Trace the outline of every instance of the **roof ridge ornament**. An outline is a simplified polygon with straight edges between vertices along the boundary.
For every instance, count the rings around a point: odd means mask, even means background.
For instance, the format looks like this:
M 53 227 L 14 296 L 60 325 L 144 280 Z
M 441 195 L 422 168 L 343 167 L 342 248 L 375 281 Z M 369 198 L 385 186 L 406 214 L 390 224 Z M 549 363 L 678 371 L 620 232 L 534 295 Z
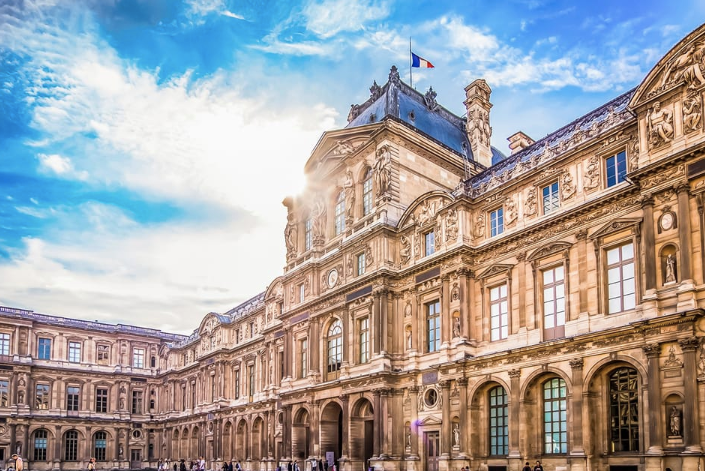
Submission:
M 370 90 L 371 97 L 373 101 L 377 100 L 382 94 L 382 87 L 379 86 L 376 82 L 376 80 L 374 80 L 372 85 L 369 90 Z
M 434 111 L 438 108 L 438 104 L 436 98 L 438 93 L 433 90 L 432 86 L 430 86 L 428 91 L 424 94 L 424 101 L 427 107 L 430 111 Z
M 390 82 L 398 86 L 401 82 L 400 76 L 397 67 L 394 65 L 392 65 L 389 75 L 389 82 Z

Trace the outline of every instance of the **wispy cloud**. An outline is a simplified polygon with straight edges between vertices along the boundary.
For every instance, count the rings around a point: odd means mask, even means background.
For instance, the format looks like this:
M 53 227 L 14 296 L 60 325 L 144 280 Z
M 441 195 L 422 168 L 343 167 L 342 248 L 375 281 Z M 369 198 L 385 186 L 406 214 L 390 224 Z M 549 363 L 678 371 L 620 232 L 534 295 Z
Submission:
M 74 178 L 80 180 L 84 180 L 88 179 L 88 173 L 84 171 L 76 171 L 70 158 L 55 154 L 46 155 L 48 154 L 39 153 L 37 157 L 39 161 L 39 171 L 45 173 L 50 173 L 67 178 Z
M 306 29 L 323 38 L 329 38 L 345 31 L 357 31 L 363 29 L 367 23 L 384 19 L 390 14 L 390 6 L 388 2 L 376 0 L 329 0 L 317 1 L 313 0 L 305 4 L 302 10 Z

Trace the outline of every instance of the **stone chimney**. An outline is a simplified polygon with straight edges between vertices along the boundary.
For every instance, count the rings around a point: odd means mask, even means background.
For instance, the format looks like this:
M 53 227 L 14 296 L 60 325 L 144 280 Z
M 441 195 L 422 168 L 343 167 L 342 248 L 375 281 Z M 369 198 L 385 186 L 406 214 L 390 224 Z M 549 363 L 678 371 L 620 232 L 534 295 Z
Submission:
M 507 139 L 509 142 L 509 146 L 512 155 L 535 143 L 535 141 L 527 135 L 521 131 L 514 134 Z
M 490 141 L 492 130 L 490 123 L 489 116 L 492 105 L 489 100 L 490 98 L 491 90 L 484 79 L 477 79 L 465 88 L 466 95 L 466 99 L 464 103 L 467 111 L 467 124 L 466 129 L 475 161 L 484 166 L 489 168 L 492 164 L 492 152 Z

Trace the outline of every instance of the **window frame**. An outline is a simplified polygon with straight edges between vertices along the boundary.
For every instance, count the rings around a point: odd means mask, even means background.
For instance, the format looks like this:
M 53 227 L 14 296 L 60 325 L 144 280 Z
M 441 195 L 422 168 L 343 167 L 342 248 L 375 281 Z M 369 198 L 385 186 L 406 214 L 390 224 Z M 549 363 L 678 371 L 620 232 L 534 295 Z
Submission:
M 130 407 L 131 414 L 140 415 L 144 414 L 144 391 L 140 389 L 133 389 L 131 396 L 131 409 Z
M 81 387 L 76 385 L 67 385 L 66 390 L 66 408 L 67 412 L 76 412 L 80 411 Z
M 48 461 L 48 440 L 49 436 L 48 431 L 44 428 L 39 428 L 34 431 L 32 435 L 32 453 L 33 461 Z M 41 446 L 37 447 L 39 440 Z M 38 436 L 41 432 L 44 436 Z
M 604 282 L 605 286 L 605 314 L 608 315 L 618 314 L 634 310 L 638 304 L 638 268 L 637 261 L 638 259 L 636 250 L 638 246 L 633 240 L 627 240 L 620 243 L 615 243 L 602 247 L 604 262 L 603 266 L 605 278 Z M 610 271 L 618 268 L 620 276 L 617 282 L 620 286 L 620 293 L 619 297 L 612 297 L 610 290 L 610 286 L 616 284 L 610 282 Z M 614 250 L 619 250 L 619 262 L 610 264 L 609 260 L 609 252 Z M 633 291 L 625 296 L 624 292 L 624 281 L 632 279 Z M 631 259 L 623 259 L 622 248 L 631 245 L 632 255 Z M 612 311 L 611 300 L 620 299 L 620 310 Z M 631 265 L 632 274 L 631 278 L 624 278 L 624 267 Z M 633 306 L 629 307 L 625 307 L 625 297 L 630 295 L 633 296 Z
M 34 400 L 35 409 L 40 410 L 46 410 L 50 409 L 51 405 L 51 385 L 45 382 L 38 381 L 35 385 L 35 402 Z M 40 387 L 42 390 L 40 393 Z M 42 399 L 40 402 L 40 398 Z
M 365 252 L 362 252 L 356 255 L 357 275 L 358 276 L 364 275 L 366 270 L 366 259 Z
M 95 393 L 95 402 L 94 407 L 96 413 L 107 413 L 109 410 L 109 387 L 100 385 L 102 386 L 96 386 Z
M 626 180 L 626 176 L 628 172 L 628 162 L 626 154 L 626 149 L 623 150 L 604 158 L 605 180 L 605 188 L 611 188 L 618 185 Z M 615 173 L 612 178 L 613 182 L 610 181 L 610 162 L 613 158 L 615 162 L 614 169 Z M 623 167 L 621 173 L 619 167 Z
M 42 360 L 51 360 L 51 352 L 52 348 L 51 347 L 53 338 L 48 337 L 38 337 L 37 342 L 37 359 Z
M 96 345 L 96 360 L 98 364 L 109 364 L 110 360 L 110 345 L 100 343 Z
M 308 337 L 304 337 L 299 340 L 299 370 L 300 378 L 305 378 L 308 373 L 308 364 L 307 366 L 308 358 Z
M 248 371 L 248 383 L 249 393 L 248 395 L 251 401 L 256 393 L 256 375 L 255 364 L 253 363 L 247 365 Z
M 358 360 L 360 364 L 364 364 L 370 362 L 370 340 L 369 342 L 370 335 L 369 316 L 361 316 L 357 321 L 358 329 Z
M 538 281 L 540 285 L 540 291 L 542 316 L 541 317 L 543 327 L 542 332 L 544 340 L 551 340 L 565 337 L 565 327 L 568 320 L 569 310 L 568 273 L 566 263 L 555 263 L 542 267 L 538 271 L 540 274 Z M 549 301 L 546 296 L 548 289 L 552 290 L 553 297 L 552 301 L 554 310 L 553 315 L 553 327 L 547 327 L 548 314 L 547 313 L 547 304 Z M 563 295 L 563 322 L 559 325 L 559 312 L 557 308 L 558 303 L 557 288 L 562 285 Z M 562 278 L 560 283 L 556 281 L 555 273 L 559 268 L 562 272 Z M 549 271 L 554 273 L 553 281 L 546 283 L 546 275 Z
M 240 368 L 235 368 L 234 371 L 234 399 L 239 399 L 240 395 L 241 380 L 240 375 Z
M 343 338 L 344 330 L 342 320 L 336 317 L 331 323 L 326 332 L 326 380 L 329 381 L 334 380 L 339 378 L 341 368 L 343 359 Z
M 371 214 L 374 207 L 373 182 L 373 173 L 372 168 L 368 167 L 363 177 L 362 188 L 362 193 L 363 217 Z
M 313 226 L 313 222 L 310 217 L 305 219 L 304 226 L 304 241 L 305 251 L 308 251 L 312 249 L 313 234 L 312 230 Z
M 542 432 L 541 437 L 543 438 L 541 448 L 544 455 L 564 455 L 568 453 L 569 436 L 568 423 L 568 388 L 567 383 L 563 378 L 556 376 L 547 379 L 541 383 L 541 414 Z M 561 450 L 557 451 L 549 450 L 549 446 L 555 447 L 556 442 Z M 559 442 L 552 441 L 556 434 L 559 434 Z M 546 397 L 547 389 L 551 389 L 551 397 Z M 547 413 L 551 413 L 551 421 L 546 421 Z M 558 397 L 553 397 L 553 392 L 558 389 Z M 558 420 L 553 420 L 557 411 L 558 415 Z M 551 404 L 550 410 L 547 411 L 547 404 Z M 556 432 L 554 424 L 559 424 Z M 550 433 L 548 430 L 547 423 L 550 424 Z M 554 404 L 558 404 L 558 409 L 554 408 Z M 554 387 L 554 382 L 557 382 L 557 387 Z M 561 390 L 566 392 L 561 396 Z M 552 440 L 548 442 L 549 434 Z
M 503 205 L 488 212 L 488 219 L 489 223 L 490 237 L 495 237 L 501 235 L 504 231 L 504 224 Z
M 541 186 L 540 195 L 541 193 L 541 202 L 542 214 L 545 215 L 551 214 L 560 209 L 561 205 L 560 188 L 560 183 L 556 180 Z M 544 192 L 547 188 L 549 190 L 548 199 Z M 553 191 L 555 187 L 555 192 Z
M 107 461 L 107 449 L 108 439 L 107 432 L 101 430 L 94 433 L 92 443 L 93 447 L 93 451 L 92 456 L 98 461 Z M 98 443 L 100 441 L 102 441 L 103 446 L 99 448 Z M 97 437 L 100 434 L 102 434 L 102 438 Z
M 0 407 L 10 407 L 10 381 L 7 379 L 0 379 Z
M 501 385 L 496 385 L 487 392 L 488 408 L 487 412 L 488 422 L 488 452 L 489 456 L 499 457 L 508 455 L 509 438 L 508 407 L 508 397 L 506 389 Z M 493 405 L 493 392 L 501 389 L 504 394 L 501 396 L 502 402 Z M 493 444 L 493 438 L 497 439 L 501 437 L 503 445 Z M 501 415 L 495 415 L 494 412 L 499 410 L 503 411 Z M 498 453 L 500 445 L 502 448 L 503 453 Z M 499 429 L 502 429 L 502 434 L 496 433 Z M 494 425 L 492 419 L 502 419 L 496 420 Z M 494 396 L 496 398 L 500 396 Z
M 440 299 L 436 299 L 431 301 L 424 303 L 424 330 L 426 338 L 425 347 L 425 353 L 439 352 L 442 341 L 442 309 Z
M 344 233 L 346 229 L 345 222 L 346 205 L 345 196 L 345 191 L 341 189 L 337 195 L 334 207 L 334 231 L 335 237 Z
M 4 355 L 9 356 L 11 349 L 11 340 L 12 338 L 10 333 L 4 332 L 0 332 L 0 355 Z
M 73 363 L 81 363 L 82 359 L 82 342 L 74 340 L 68 340 L 67 358 L 68 362 Z
M 641 437 L 642 435 L 640 426 L 641 408 L 641 404 L 639 375 L 637 370 L 631 366 L 621 366 L 609 372 L 607 376 L 608 400 L 609 417 L 608 420 L 608 431 L 609 453 L 637 453 L 641 451 Z M 636 388 L 632 389 L 626 389 L 622 388 L 612 389 L 613 378 L 622 372 L 628 370 L 627 380 L 629 382 L 631 375 L 636 383 Z M 620 416 L 622 409 L 622 402 L 620 400 L 626 390 L 630 396 L 633 395 L 634 400 L 627 401 L 628 412 L 632 419 L 635 419 L 632 410 L 632 404 L 636 406 L 636 415 L 635 420 L 631 420 L 626 425 Z M 615 450 L 615 428 L 613 424 L 617 424 L 618 435 L 621 435 L 620 431 L 626 429 L 628 436 L 629 446 L 628 450 L 621 449 Z M 631 436 L 634 429 L 636 432 L 636 437 Z M 618 400 L 615 404 L 613 401 L 613 396 Z M 636 449 L 630 448 L 636 443 Z M 618 414 L 614 415 L 616 406 Z M 612 395 L 614 391 L 620 393 Z
M 132 364 L 133 368 L 143 369 L 145 366 L 146 349 L 142 347 L 133 347 L 133 359 Z
M 510 334 L 510 314 L 511 310 L 510 303 L 511 293 L 508 279 L 487 287 L 488 293 L 489 318 L 490 341 L 492 342 L 504 340 L 508 339 Z M 498 306 L 499 311 L 497 316 L 493 316 L 493 306 Z M 498 317 L 498 328 L 493 328 L 493 318 Z M 494 290 L 498 290 L 498 297 L 495 301 L 492 298 Z M 503 302 L 506 304 L 506 312 L 502 313 L 501 309 Z M 504 288 L 506 292 L 503 298 L 502 296 L 502 288 Z M 498 335 L 495 339 L 494 334 L 495 329 L 498 331 Z M 502 322 L 503 317 L 506 321 L 503 326 Z M 503 328 L 506 329 L 506 334 L 503 335 Z
M 424 247 L 424 257 L 427 257 L 435 253 L 435 230 L 431 230 L 423 233 Z
M 79 435 L 77 430 L 73 429 L 65 432 L 63 438 L 63 450 L 64 454 L 63 459 L 65 461 L 78 461 L 78 457 Z

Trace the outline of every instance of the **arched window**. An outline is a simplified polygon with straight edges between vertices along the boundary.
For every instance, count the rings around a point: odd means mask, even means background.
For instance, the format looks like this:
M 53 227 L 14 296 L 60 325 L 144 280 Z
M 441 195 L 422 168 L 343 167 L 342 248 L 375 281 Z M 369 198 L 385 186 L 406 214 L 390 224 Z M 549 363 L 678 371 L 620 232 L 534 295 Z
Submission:
M 46 429 L 39 429 L 34 432 L 33 449 L 33 461 L 47 461 L 47 449 L 48 435 Z
M 501 386 L 497 386 L 489 391 L 489 428 L 490 456 L 506 456 L 508 453 L 508 414 L 507 395 L 505 389 Z
M 567 453 L 567 388 L 564 380 L 560 378 L 554 378 L 545 382 L 543 386 L 544 438 L 544 454 L 560 454 Z
M 77 461 L 78 457 L 78 432 L 74 430 L 69 430 L 64 436 L 64 461 Z
M 156 366 L 156 358 L 155 356 L 151 356 L 150 362 L 150 366 L 151 368 L 155 368 Z
M 335 235 L 339 235 L 345 231 L 345 196 L 344 191 L 341 190 L 338 195 L 336 200 L 335 211 Z
M 611 374 L 609 379 L 610 415 L 610 440 L 612 452 L 639 451 L 639 428 L 638 395 L 638 383 L 637 372 L 634 368 L 619 368 Z
M 93 451 L 92 456 L 98 461 L 106 461 L 107 435 L 105 431 L 99 431 L 94 434 Z
M 368 168 L 363 178 L 363 195 L 362 199 L 363 205 L 363 216 L 369 215 L 372 211 L 373 205 L 373 172 L 371 168 Z
M 327 369 L 327 380 L 337 379 L 338 377 L 342 361 L 342 322 L 338 319 L 329 327 L 327 338 L 327 350 L 328 354 Z

